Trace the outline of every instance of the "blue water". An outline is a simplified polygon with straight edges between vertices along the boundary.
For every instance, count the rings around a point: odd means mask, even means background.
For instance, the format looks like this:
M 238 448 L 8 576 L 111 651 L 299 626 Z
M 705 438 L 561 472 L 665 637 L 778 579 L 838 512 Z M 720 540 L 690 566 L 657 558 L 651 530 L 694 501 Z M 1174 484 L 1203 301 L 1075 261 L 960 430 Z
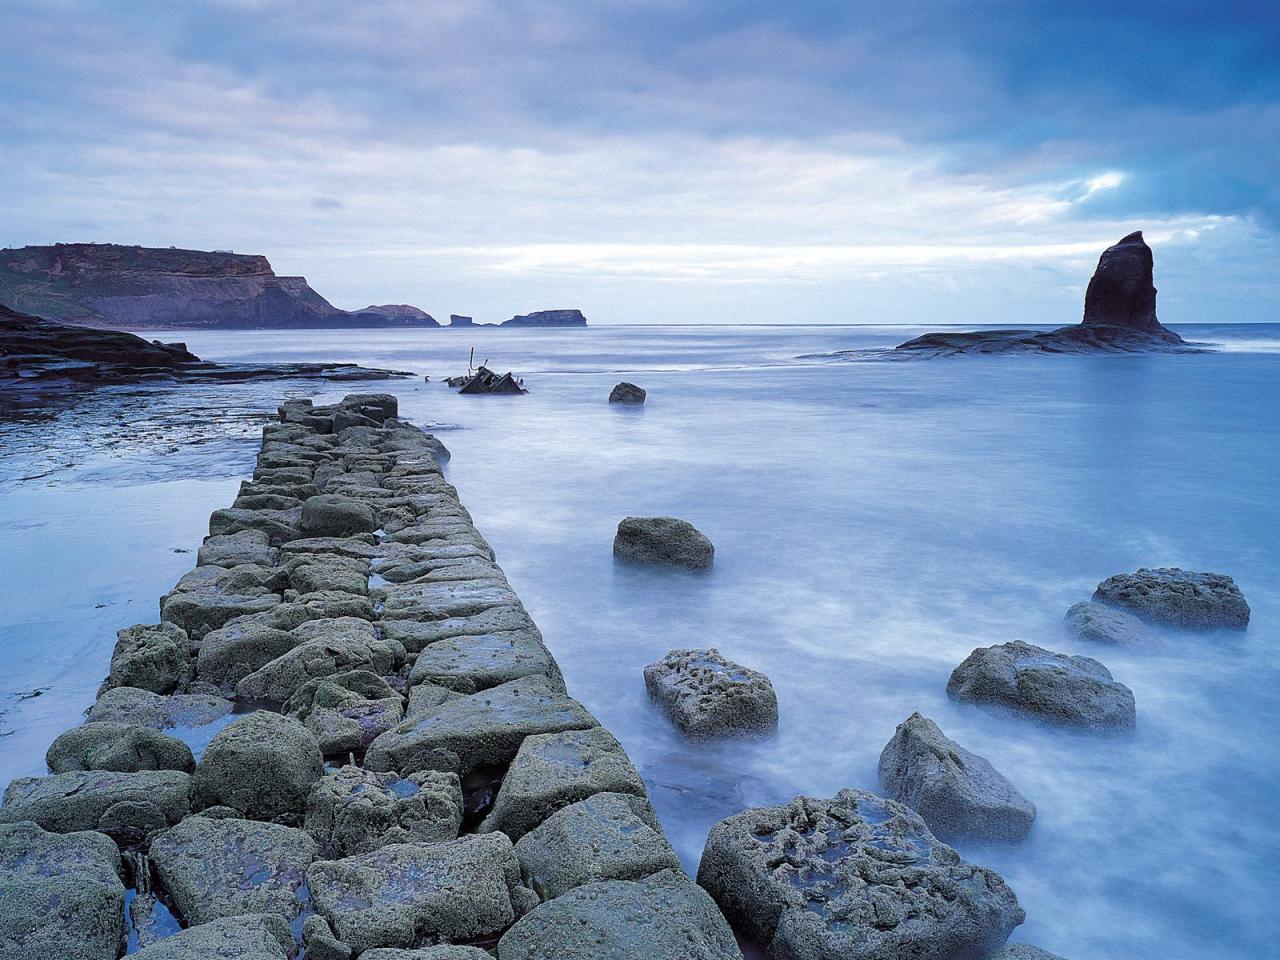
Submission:
M 1040 810 L 1030 838 L 1018 847 L 959 846 L 965 856 L 1001 871 L 1029 913 L 1014 936 L 1076 960 L 1191 960 L 1277 956 L 1280 780 L 1280 504 L 1280 325 L 1182 328 L 1183 336 L 1219 343 L 1218 352 L 1194 356 L 960 358 L 901 363 L 795 360 L 800 356 L 889 346 L 923 331 L 907 328 L 600 328 L 583 331 L 442 331 L 172 334 L 204 357 L 225 360 L 352 360 L 443 377 L 464 370 L 468 353 L 526 377 L 527 397 L 459 397 L 438 382 L 392 381 L 405 415 L 436 428 L 455 455 L 447 471 L 562 665 L 571 690 L 625 743 L 687 868 L 694 870 L 710 824 L 737 809 L 851 786 L 876 789 L 876 758 L 897 724 L 918 709 L 1007 775 Z M 286 393 L 328 399 L 361 387 L 270 383 L 175 391 L 165 388 L 106 390 L 49 424 L 0 427 L 0 761 L 0 781 L 42 771 L 42 750 L 93 698 L 118 628 L 156 615 L 156 600 L 190 564 L 210 510 L 226 505 L 253 462 L 259 418 Z M 949 671 L 975 647 L 1015 639 L 1098 658 L 1136 694 L 1139 726 L 1132 737 L 1097 739 L 949 703 L 944 690 Z M 1161 634 L 1144 649 L 1096 648 L 1062 636 L 1061 615 L 1106 576 L 1145 565 L 1178 565 L 1233 574 L 1254 609 L 1249 632 L 1231 636 Z M 727 745 L 688 745 L 646 699 L 641 669 L 671 647 L 710 646 L 774 679 L 782 717 L 775 739 Z M 615 566 L 610 545 L 618 519 L 629 514 L 674 514 L 696 523 L 716 544 L 715 568 L 702 576 Z M 608 407 L 604 398 L 620 378 L 650 391 L 643 409 Z

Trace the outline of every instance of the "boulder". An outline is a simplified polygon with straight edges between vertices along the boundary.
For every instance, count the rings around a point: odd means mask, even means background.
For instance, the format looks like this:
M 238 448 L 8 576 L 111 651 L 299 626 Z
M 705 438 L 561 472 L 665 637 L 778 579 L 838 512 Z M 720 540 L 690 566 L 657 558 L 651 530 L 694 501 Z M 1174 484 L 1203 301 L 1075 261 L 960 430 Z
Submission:
M 195 765 L 191 749 L 182 741 L 147 726 L 109 722 L 90 722 L 64 732 L 55 740 L 46 753 L 46 763 L 51 773 L 96 770 L 131 772 L 147 770 L 175 770 L 191 773 Z
M 1132 692 L 1114 679 L 1105 666 L 1091 658 L 1059 654 L 1021 641 L 975 649 L 953 672 L 947 685 L 947 693 L 956 701 L 995 704 L 1035 714 L 1047 720 L 1102 732 L 1130 730 L 1135 724 L 1135 706 Z
M 277 549 L 270 546 L 267 532 L 256 529 L 246 529 L 233 534 L 207 537 L 197 553 L 197 564 L 231 567 L 247 563 L 270 567 L 275 565 L 278 555 Z
M 728 660 L 715 649 L 674 650 L 644 668 L 645 683 L 650 697 L 661 704 L 672 721 L 687 737 L 698 740 L 729 736 L 769 734 L 776 729 L 778 718 L 777 698 L 769 678 L 761 673 Z
M 321 592 L 349 593 L 363 596 L 368 594 L 369 561 L 338 556 L 321 556 L 291 564 L 289 570 L 290 586 L 301 594 Z
M 1093 596 L 1094 600 L 1120 607 L 1151 623 L 1183 629 L 1196 630 L 1224 629 L 1243 630 L 1248 626 L 1251 611 L 1241 592 L 1231 577 L 1222 574 L 1187 571 L 1176 568 L 1143 568 L 1131 574 L 1118 574 L 1100 582 Z
M 358 952 L 376 947 L 410 947 L 422 942 L 468 940 L 492 936 L 504 930 L 516 916 L 511 893 L 519 885 L 519 868 L 509 839 L 499 833 L 434 844 L 392 844 L 355 857 L 314 863 L 306 873 L 317 911 L 327 919 L 340 939 Z
M 250 819 L 270 819 L 303 813 L 312 787 L 323 775 L 323 758 L 315 736 L 297 720 L 265 711 L 257 711 L 237 719 L 214 737 L 205 751 L 194 775 L 195 802 L 197 807 L 226 806 L 239 811 Z
M 598 793 L 609 792 L 629 794 L 641 797 L 646 795 L 644 783 L 619 742 L 604 728 L 596 727 L 588 730 L 574 730 L 528 736 L 523 742 L 505 775 L 491 811 L 479 828 L 480 832 L 501 831 L 516 841 L 559 809 Z
M 368 671 L 356 670 L 308 681 L 288 701 L 285 708 L 288 714 L 302 721 L 317 737 L 322 752 L 326 757 L 362 752 L 376 737 L 399 724 L 404 716 L 404 698 L 381 677 Z
M 678 870 L 671 869 L 639 881 L 614 880 L 586 884 L 532 910 L 505 933 L 498 944 L 498 960 L 738 960 L 742 957 L 728 924 L 707 894 Z
M 896 960 L 908 943 L 912 960 L 948 960 L 955 957 L 980 957 L 1001 946 L 1026 915 L 998 873 L 962 861 L 956 851 L 936 840 L 920 816 L 905 806 L 864 791 L 846 789 L 833 799 L 799 798 L 784 806 L 750 809 L 718 822 L 710 832 L 698 872 L 698 882 L 711 894 L 734 926 L 769 948 L 774 957 L 856 960 Z
M 89 722 L 115 722 L 147 726 L 160 730 L 172 728 L 192 728 L 206 726 L 233 712 L 234 703 L 219 697 L 202 694 L 183 694 L 164 696 L 136 688 L 120 687 L 105 691 L 88 711 L 87 718 Z
M 185 631 L 172 623 L 163 623 L 155 625 L 135 625 L 119 631 L 104 689 L 127 687 L 147 690 L 161 694 L 168 693 L 175 689 L 189 666 L 191 655 L 191 644 Z
M 248 564 L 230 568 L 214 566 L 197 567 L 179 580 L 174 590 L 161 599 L 161 619 L 183 628 L 192 639 L 197 640 L 236 617 L 266 611 L 279 604 L 282 599 L 272 591 L 283 584 L 283 572 L 277 569 Z
M 392 948 L 379 948 L 364 952 L 361 956 L 361 960 L 492 960 L 491 954 L 477 947 L 454 945 L 438 945 L 438 946 L 407 950 Z
M 202 680 L 224 688 L 233 688 L 238 681 L 293 649 L 302 641 L 287 630 L 277 629 L 251 617 L 238 619 L 205 635 L 200 645 L 197 659 L 196 674 Z
M 541 636 L 528 614 L 519 603 L 507 606 L 490 608 L 474 615 L 453 617 L 436 620 L 384 620 L 381 624 L 383 637 L 401 642 L 409 652 L 418 652 L 438 641 L 464 636 L 482 636 L 488 634 L 502 634 L 512 631 L 523 631 L 541 641 Z
M 609 404 L 643 405 L 646 398 L 646 391 L 635 384 L 623 381 L 617 384 L 611 391 L 608 398 Z
M 304 831 L 276 824 L 232 818 L 189 817 L 151 841 L 149 854 L 159 880 L 188 925 L 202 924 L 217 919 L 252 913 L 271 913 L 293 922 L 306 908 L 305 871 L 318 855 L 317 843 Z
M 555 689 L 565 691 L 563 677 L 556 662 L 534 630 L 518 630 L 443 639 L 426 646 L 418 655 L 409 676 L 410 685 L 426 682 L 468 693 L 493 687 L 525 676 L 538 675 L 546 677 Z
M 312 914 L 305 919 L 302 928 L 302 938 L 305 949 L 304 955 L 307 960 L 351 960 L 353 953 L 352 948 L 338 940 L 326 920 L 318 914 Z
M 558 810 L 538 826 L 523 835 L 515 844 L 515 852 L 527 881 L 543 900 L 550 900 L 584 884 L 602 880 L 639 880 L 666 869 L 681 869 L 678 857 L 662 833 L 648 801 L 634 794 L 600 793 Z
M 971 839 L 1017 842 L 1025 838 L 1035 818 L 1035 807 L 986 760 L 947 738 L 933 721 L 914 713 L 900 725 L 880 755 L 879 778 L 889 797 L 917 811 L 935 835 L 945 841 Z
M 394 673 L 403 661 L 406 652 L 398 642 L 379 636 L 370 622 L 353 617 L 335 617 L 307 622 L 294 631 L 294 636 L 303 640 L 298 645 L 239 681 L 235 689 L 240 699 L 285 703 L 310 681 L 356 670 L 368 671 L 381 675 Z
M 614 556 L 625 561 L 650 564 L 661 564 L 693 569 L 704 569 L 711 566 L 714 555 L 714 547 L 708 538 L 686 521 L 670 517 L 626 517 L 619 524 L 613 547 Z
M 214 920 L 174 933 L 131 955 L 134 960 L 242 960 L 287 960 L 296 947 L 288 924 L 277 914 L 246 914 Z
M 121 878 L 120 854 L 114 842 L 98 832 L 75 832 L 62 835 L 46 832 L 34 823 L 0 824 L 0 953 L 8 960 L 116 960 L 123 934 L 125 891 Z
M 100 823 L 117 805 L 126 804 L 147 823 L 176 823 L 190 812 L 191 776 L 172 770 L 149 770 L 140 772 L 74 771 L 47 776 L 14 779 L 6 788 L 0 811 L 0 822 L 32 821 L 49 831 L 60 833 L 100 829 Z
M 401 843 L 433 843 L 456 839 L 461 826 L 463 799 L 459 777 L 454 773 L 425 771 L 401 777 L 393 773 L 377 773 L 354 766 L 345 766 L 339 770 L 329 773 L 317 784 L 308 800 L 305 827 L 310 833 L 325 840 L 343 857 L 366 853 L 383 846 Z
M 366 503 L 349 497 L 333 494 L 321 494 L 307 499 L 301 509 L 301 530 L 304 537 L 348 537 L 358 533 L 373 532 L 379 528 L 373 509 Z
M 1150 633 L 1138 618 L 1115 607 L 1092 601 L 1084 601 L 1075 604 L 1068 609 L 1064 618 L 1064 628 L 1068 635 L 1076 639 L 1091 642 L 1121 645 L 1140 644 L 1150 640 Z
M 210 515 L 209 536 L 223 536 L 246 530 L 259 530 L 266 534 L 271 545 L 275 546 L 300 538 L 301 507 L 283 510 L 228 508 L 215 511 Z
M 509 607 L 519 604 L 519 599 L 505 582 L 483 580 L 477 581 L 413 583 L 391 585 L 379 589 L 376 593 L 383 601 L 382 616 L 384 620 L 407 619 L 436 620 L 451 617 L 471 616 L 492 608 Z
M 1113 326 L 1148 332 L 1164 330 L 1156 317 L 1156 289 L 1153 283 L 1153 253 L 1145 242 L 1141 230 L 1128 235 L 1103 252 L 1086 291 L 1083 322 L 1084 326 Z
M 1035 946 L 1024 944 L 1012 944 L 1004 947 L 1000 950 L 986 958 L 986 960 L 1063 960 L 1065 959 Z

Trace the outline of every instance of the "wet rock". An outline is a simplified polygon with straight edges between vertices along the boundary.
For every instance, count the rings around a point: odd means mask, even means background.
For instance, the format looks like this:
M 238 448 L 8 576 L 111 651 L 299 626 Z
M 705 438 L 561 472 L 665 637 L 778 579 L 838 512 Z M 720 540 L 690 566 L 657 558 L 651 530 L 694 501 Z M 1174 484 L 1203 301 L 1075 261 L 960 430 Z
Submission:
M 375 616 L 369 597 L 330 590 L 297 595 L 294 602 L 305 610 L 309 619 L 323 619 L 354 618 L 369 621 Z
M 531 631 L 506 631 L 499 633 L 457 637 L 435 642 L 423 649 L 416 659 L 409 678 L 410 684 L 426 682 L 468 693 L 493 687 L 525 676 L 538 675 L 546 677 L 555 689 L 564 691 L 564 681 L 558 665 L 539 637 Z
M 714 547 L 708 538 L 686 521 L 669 517 L 626 517 L 619 524 L 613 547 L 614 556 L 625 561 L 650 564 L 662 564 L 694 569 L 704 569 L 711 566 L 714 555 Z
M 351 671 L 307 682 L 287 701 L 286 712 L 300 720 L 316 735 L 323 753 L 327 756 L 361 753 L 376 737 L 399 724 L 404 716 L 404 698 L 381 677 L 368 671 Z
M 239 681 L 235 689 L 241 699 L 285 703 L 309 681 L 355 670 L 366 670 L 380 675 L 393 674 L 404 660 L 405 650 L 398 642 L 379 636 L 369 622 L 357 618 L 341 617 L 310 621 L 297 628 L 293 633 L 303 641 L 286 653 Z
M 519 603 L 518 598 L 506 584 L 492 581 L 465 581 L 461 582 L 397 584 L 382 588 L 378 593 L 383 599 L 382 616 L 384 620 L 405 619 L 437 620 L 442 618 L 471 616 L 491 608 L 514 606 Z
M 191 644 L 185 631 L 172 623 L 163 623 L 155 625 L 134 625 L 117 632 L 117 641 L 110 663 L 109 675 L 103 688 L 130 687 L 165 694 L 175 689 L 189 667 L 191 652 Z
M 322 494 L 310 498 L 303 504 L 301 514 L 301 532 L 308 537 L 346 537 L 359 533 L 376 531 L 378 526 L 373 510 L 366 504 L 358 500 L 334 494 Z
M 369 565 L 367 561 L 336 556 L 321 556 L 312 561 L 306 561 L 290 565 L 290 585 L 300 593 L 333 592 L 367 595 L 368 591 Z
M 293 921 L 308 905 L 305 901 L 305 871 L 319 853 L 315 841 L 302 830 L 265 822 L 192 816 L 151 841 L 150 856 L 159 879 L 188 925 L 201 924 L 217 919 L 251 913 L 271 913 Z
M 317 911 L 327 919 L 342 941 L 359 951 L 375 947 L 409 947 L 424 941 L 476 939 L 500 933 L 516 917 L 510 892 L 519 884 L 519 868 L 509 839 L 500 834 L 472 836 L 441 844 L 393 844 L 363 855 L 313 864 L 306 873 Z
M 374 563 L 374 571 L 389 583 L 427 583 L 432 582 L 489 580 L 505 583 L 505 576 L 497 565 L 477 555 L 456 558 L 438 559 L 417 559 L 410 557 L 396 557 Z
M 437 766 L 449 756 L 455 757 L 457 771 L 464 774 L 483 764 L 505 764 L 515 756 L 525 736 L 598 727 L 597 720 L 576 701 L 563 695 L 545 678 L 533 675 L 466 697 L 446 702 L 433 712 L 409 720 L 375 740 L 365 756 L 368 769 L 406 773 L 426 769 L 451 769 Z
M 231 568 L 212 566 L 197 567 L 180 579 L 174 590 L 161 599 L 161 619 L 183 628 L 191 638 L 197 640 L 236 617 L 265 611 L 280 603 L 282 599 L 272 591 L 282 584 L 282 573 L 275 569 L 250 564 Z
M 523 631 L 542 641 L 541 635 L 522 606 L 514 604 L 487 609 L 477 614 L 426 621 L 412 620 L 384 620 L 381 625 L 384 637 L 398 641 L 410 652 L 418 652 L 436 642 L 463 636 L 477 636 L 506 633 L 510 631 Z
M 46 832 L 34 823 L 0 824 L 0 951 L 7 960 L 115 960 L 123 932 L 125 889 L 120 879 L 120 856 L 115 844 L 101 833 L 81 832 L 60 835 Z
M 420 683 L 410 689 L 408 703 L 405 715 L 406 719 L 416 719 L 430 713 L 434 713 L 437 708 L 448 701 L 460 699 L 466 695 L 447 688 L 428 683 Z
M 209 529 L 210 536 L 220 536 L 233 534 L 247 530 L 259 530 L 266 534 L 271 545 L 275 546 L 300 538 L 301 508 L 284 510 L 228 508 L 214 511 L 210 518 Z
M 213 738 L 196 769 L 194 779 L 195 801 L 198 808 L 224 804 L 252 819 L 271 819 L 304 812 L 312 787 L 323 774 L 323 758 L 315 736 L 296 720 L 266 711 L 257 711 L 237 719 Z
M 134 960 L 241 960 L 287 960 L 295 945 L 287 923 L 276 914 L 247 914 L 213 920 L 175 933 L 133 954 Z
M 729 926 L 706 893 L 677 870 L 667 870 L 641 881 L 615 880 L 586 884 L 538 907 L 516 923 L 498 942 L 498 960 L 736 960 L 742 957 Z
M 778 718 L 777 698 L 770 680 L 764 674 L 729 661 L 713 649 L 673 650 L 660 660 L 645 667 L 644 676 L 649 696 L 661 704 L 674 724 L 688 737 L 701 740 L 727 736 L 764 735 L 776 729 Z
M 308 831 L 330 843 L 341 857 L 366 853 L 390 844 L 443 842 L 457 838 L 462 820 L 462 792 L 458 776 L 453 773 L 426 771 L 401 777 L 393 773 L 376 773 L 353 766 L 347 766 L 326 775 L 315 787 L 308 802 L 305 825 Z
M 214 722 L 232 712 L 234 704 L 223 698 L 202 694 L 183 694 L 164 696 L 136 688 L 120 687 L 109 690 L 102 694 L 88 712 L 87 719 L 91 722 L 115 722 L 146 726 L 161 730 L 173 727 L 199 727 Z
M 1074 638 L 1091 642 L 1124 645 L 1144 643 L 1150 639 L 1150 633 L 1141 621 L 1132 615 L 1114 607 L 1091 601 L 1083 601 L 1069 608 L 1064 618 L 1064 627 L 1067 633 Z
M 946 737 L 934 722 L 914 712 L 897 730 L 878 760 L 880 781 L 889 796 L 919 813 L 936 836 L 946 841 L 970 838 L 1011 842 L 1024 840 L 1035 818 L 1035 807 L 986 760 Z
M 902 956 L 904 942 L 915 960 L 947 960 L 954 957 L 982 956 L 1000 946 L 1025 916 L 1015 896 L 995 872 L 964 862 L 954 850 L 938 841 L 918 815 L 905 806 L 859 790 L 841 790 L 833 800 L 800 797 L 785 806 L 751 809 L 721 821 L 710 831 L 698 873 L 698 882 L 710 893 L 733 925 L 769 948 L 773 956 L 800 958 L 838 957 L 844 960 L 887 960 Z
M 252 618 L 238 618 L 225 626 L 206 634 L 199 647 L 196 672 L 199 679 L 232 690 L 238 681 L 293 649 L 302 641 L 288 631 L 274 628 Z
M 1005 946 L 1000 950 L 986 958 L 986 960 L 1064 960 L 1064 958 L 1050 953 L 1040 948 L 1025 944 L 1014 944 Z
M 280 554 L 291 556 L 322 554 L 350 557 L 370 560 L 381 555 L 382 547 L 377 544 L 377 539 L 371 534 L 361 534 L 351 537 L 325 537 L 303 538 L 291 541 L 282 545 Z
M 1103 252 L 1086 291 L 1083 325 L 1118 327 L 1153 333 L 1165 330 L 1156 317 L 1156 290 L 1153 283 L 1153 254 L 1145 242 L 1141 230 L 1127 236 Z
M 645 401 L 646 391 L 634 384 L 627 382 L 619 382 L 612 390 L 609 395 L 608 402 L 612 404 L 642 405 Z
M 162 733 L 152 727 L 109 722 L 90 722 L 66 731 L 55 740 L 46 753 L 46 763 L 51 773 L 97 770 L 124 772 L 134 772 L 146 770 L 176 770 L 189 773 L 194 769 L 194 759 L 190 748 L 182 741 Z
M 1103 732 L 1132 729 L 1135 724 L 1135 706 L 1132 691 L 1114 680 L 1106 667 L 1092 658 L 1063 655 L 1020 641 L 975 649 L 953 672 L 947 685 L 947 693 L 957 701 L 996 704 L 1035 714 L 1047 720 Z
M 553 899 L 583 884 L 601 880 L 638 880 L 666 869 L 680 869 L 680 863 L 673 849 L 661 832 L 648 801 L 639 796 L 615 793 L 600 793 L 558 810 L 538 826 L 523 835 L 515 844 L 515 851 L 523 872 L 536 892 L 545 900 Z
M 1199 630 L 1221 629 L 1244 630 L 1248 625 L 1251 611 L 1241 592 L 1231 577 L 1222 574 L 1187 571 L 1176 568 L 1143 568 L 1134 573 L 1113 575 L 1098 585 L 1092 599 L 1125 609 L 1152 623 L 1184 629 Z
M 438 946 L 409 950 L 390 948 L 380 948 L 368 951 L 361 955 L 361 960 L 493 960 L 489 953 L 477 947 L 453 945 L 438 945 Z
M 302 931 L 306 960 L 351 960 L 353 953 L 352 948 L 338 940 L 326 920 L 318 914 L 312 914 L 304 921 Z
M 646 796 L 644 784 L 619 742 L 605 728 L 585 729 L 528 736 L 522 743 L 503 780 L 492 810 L 480 826 L 480 832 L 501 831 L 516 841 L 559 809 L 598 793 L 609 792 Z
M 176 823 L 189 813 L 191 776 L 171 769 L 137 772 L 77 771 L 13 780 L 6 789 L 0 811 L 0 822 L 32 821 L 49 831 L 60 833 L 98 829 L 101 817 L 115 805 L 124 802 L 139 804 L 141 809 L 154 809 L 166 823 Z

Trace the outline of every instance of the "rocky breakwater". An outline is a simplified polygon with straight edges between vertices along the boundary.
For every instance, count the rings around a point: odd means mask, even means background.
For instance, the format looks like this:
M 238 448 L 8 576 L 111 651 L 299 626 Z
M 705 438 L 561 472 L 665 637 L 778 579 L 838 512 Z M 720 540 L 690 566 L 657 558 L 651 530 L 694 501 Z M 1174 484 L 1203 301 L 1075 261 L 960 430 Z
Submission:
M 143 960 L 284 960 L 305 954 L 311 960 L 431 958 L 720 960 L 741 957 L 729 927 L 713 900 L 682 872 L 647 798 L 644 783 L 617 740 L 568 692 L 554 658 L 441 469 L 448 453 L 435 438 L 398 419 L 395 397 L 357 394 L 326 408 L 291 400 L 265 432 L 256 468 L 231 507 L 214 513 L 196 565 L 161 602 L 161 622 L 123 629 L 105 684 L 85 723 L 60 736 L 48 751 L 50 774 L 11 782 L 0 806 L 0 954 L 16 960 L 114 960 L 125 950 Z

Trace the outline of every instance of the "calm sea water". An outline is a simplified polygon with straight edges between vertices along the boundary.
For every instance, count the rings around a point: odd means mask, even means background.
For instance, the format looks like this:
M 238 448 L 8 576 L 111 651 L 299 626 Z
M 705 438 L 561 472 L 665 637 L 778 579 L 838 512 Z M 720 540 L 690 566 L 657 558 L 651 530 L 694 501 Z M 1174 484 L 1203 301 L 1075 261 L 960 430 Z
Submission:
M 447 471 L 562 665 L 571 690 L 621 739 L 649 783 L 661 818 L 691 872 L 711 823 L 743 807 L 876 785 L 876 758 L 897 724 L 918 709 L 1010 777 L 1040 810 L 1031 838 L 1019 847 L 959 846 L 965 856 L 1001 871 L 1029 913 L 1015 936 L 1076 960 L 1191 960 L 1280 956 L 1274 894 L 1280 889 L 1280 579 L 1280 325 L 1182 328 L 1183 335 L 1220 344 L 1215 354 L 1153 357 L 1013 357 L 894 363 L 795 359 L 839 350 L 887 347 L 922 331 L 904 328 L 644 327 L 532 332 L 178 333 L 199 355 L 216 360 L 349 360 L 443 376 L 463 371 L 468 352 L 527 378 L 527 397 L 463 397 L 420 379 L 371 386 L 399 394 L 403 414 L 438 431 L 455 456 Z M 285 394 L 330 399 L 364 387 L 276 383 L 184 389 L 106 389 L 50 422 L 0 424 L 0 783 L 43 771 L 42 751 L 92 700 L 119 627 L 157 617 L 157 599 L 192 563 L 210 511 L 227 504 L 251 468 L 263 415 Z M 1102 740 L 950 703 L 944 690 L 949 671 L 975 647 L 1015 639 L 1100 658 L 1136 695 L 1139 724 L 1133 736 Z M 1091 648 L 1061 635 L 1062 613 L 1107 575 L 1145 565 L 1178 565 L 1233 574 L 1255 611 L 1245 635 L 1164 635 L 1144 649 Z M 762 742 L 691 746 L 647 702 L 640 670 L 670 648 L 707 645 L 772 676 L 782 706 L 778 736 Z M 615 566 L 610 540 L 626 514 L 672 514 L 695 522 L 717 545 L 714 570 L 698 575 Z M 650 391 L 642 410 L 607 406 L 608 389 L 625 378 Z

